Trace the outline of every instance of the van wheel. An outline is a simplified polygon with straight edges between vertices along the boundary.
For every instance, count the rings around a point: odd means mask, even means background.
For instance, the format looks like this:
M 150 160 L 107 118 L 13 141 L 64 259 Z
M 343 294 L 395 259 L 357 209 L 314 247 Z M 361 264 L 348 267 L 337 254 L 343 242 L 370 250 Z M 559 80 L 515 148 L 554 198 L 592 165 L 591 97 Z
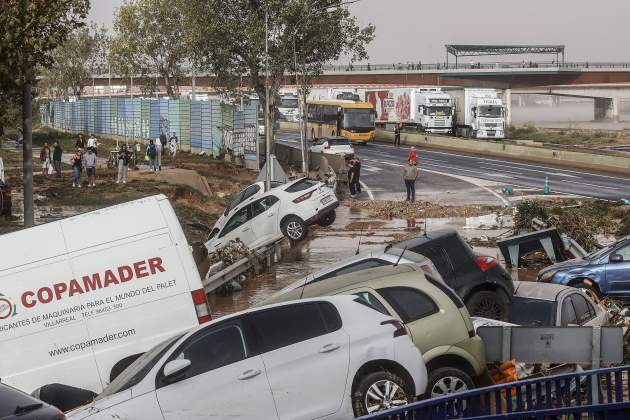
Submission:
M 336 218 L 336 212 L 333 210 L 321 217 L 317 222 L 318 225 L 322 227 L 327 227 L 333 224 Z
M 305 222 L 296 216 L 289 216 L 283 223 L 281 227 L 283 235 L 292 241 L 300 241 L 304 239 L 307 235 L 308 231 L 308 227 Z
M 458 368 L 450 367 L 442 367 L 436 369 L 429 374 L 428 382 L 425 395 L 424 394 L 425 399 L 439 397 L 460 392 L 464 392 L 474 388 L 474 384 L 471 377 L 466 373 Z
M 125 358 L 117 362 L 112 368 L 110 372 L 110 377 L 109 381 L 111 382 L 144 353 L 139 353 Z
M 400 377 L 393 373 L 385 371 L 369 373 L 359 380 L 352 395 L 352 402 L 354 414 L 357 417 L 405 405 L 416 400 L 410 391 L 411 387 Z
M 484 290 L 476 292 L 466 300 L 466 305 L 468 310 L 472 316 L 475 316 L 504 321 L 507 321 L 509 299 L 504 291 L 500 290 L 492 291 Z

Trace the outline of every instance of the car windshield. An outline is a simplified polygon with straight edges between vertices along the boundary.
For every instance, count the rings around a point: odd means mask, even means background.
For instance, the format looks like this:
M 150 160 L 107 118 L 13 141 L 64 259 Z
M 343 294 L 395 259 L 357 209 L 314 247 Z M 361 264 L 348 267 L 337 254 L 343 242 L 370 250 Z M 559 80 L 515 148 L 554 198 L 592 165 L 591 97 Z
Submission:
M 161 358 L 184 334 L 181 334 L 165 340 L 148 351 L 141 356 L 122 372 L 104 389 L 102 393 L 97 396 L 97 400 L 110 396 L 128 389 L 138 384 Z
M 343 128 L 347 129 L 360 128 L 374 128 L 375 124 L 375 120 L 374 111 L 371 109 L 349 109 L 345 108 L 343 112 Z
M 280 104 L 277 106 L 280 108 L 293 108 L 297 109 L 298 107 L 298 99 L 296 98 L 281 98 L 280 100 Z
M 492 118 L 501 117 L 503 116 L 503 108 L 500 106 L 495 106 L 489 105 L 491 106 L 480 106 L 479 109 L 479 116 L 482 117 L 488 117 Z
M 525 298 L 514 296 L 509 307 L 509 322 L 515 324 L 525 326 L 539 326 L 546 327 L 555 325 L 555 302 L 535 299 Z
M 627 238 L 623 238 L 613 244 L 598 250 L 596 250 L 588 254 L 584 257 L 584 259 L 593 260 L 597 259 L 612 249 L 617 247 L 623 243 L 627 241 L 630 243 L 630 240 Z
M 431 107 L 426 107 L 425 110 L 425 115 L 436 116 L 450 116 L 452 112 L 451 113 L 452 109 L 449 107 L 441 107 L 433 106 Z

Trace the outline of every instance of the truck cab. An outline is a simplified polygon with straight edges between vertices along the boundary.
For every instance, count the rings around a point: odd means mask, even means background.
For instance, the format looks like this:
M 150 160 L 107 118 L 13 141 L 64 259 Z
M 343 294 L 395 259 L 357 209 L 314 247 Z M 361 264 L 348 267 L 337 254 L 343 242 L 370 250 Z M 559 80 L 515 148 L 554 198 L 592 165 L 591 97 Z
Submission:
M 433 89 L 429 90 L 419 89 L 416 94 L 417 114 L 417 123 L 425 132 L 434 133 L 450 133 L 452 129 L 453 101 L 451 97 L 446 93 L 438 89 Z
M 504 127 L 505 129 L 505 109 L 502 100 L 498 98 L 479 98 L 477 101 L 472 103 L 471 113 L 473 118 L 472 123 L 473 137 L 483 139 L 493 138 L 502 139 L 505 137 Z

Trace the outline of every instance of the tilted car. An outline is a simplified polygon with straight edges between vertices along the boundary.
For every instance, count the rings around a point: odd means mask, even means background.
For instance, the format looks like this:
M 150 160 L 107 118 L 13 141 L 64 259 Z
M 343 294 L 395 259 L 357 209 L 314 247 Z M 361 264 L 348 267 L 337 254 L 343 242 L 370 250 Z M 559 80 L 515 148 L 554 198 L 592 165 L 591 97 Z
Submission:
M 395 244 L 396 248 L 404 249 L 424 255 L 433 262 L 446 284 L 450 286 L 464 301 L 471 315 L 494 319 L 505 320 L 507 315 L 507 308 L 514 289 L 513 282 L 510 275 L 504 268 L 500 266 L 496 258 L 477 254 L 463 239 L 456 230 L 448 229 L 427 232 L 425 235 Z
M 600 297 L 606 295 L 626 298 L 630 296 L 630 235 L 609 246 L 591 253 L 582 258 L 574 259 L 551 265 L 541 270 L 538 275 L 537 281 L 566 285 L 589 290 Z
M 335 210 L 339 203 L 334 191 L 323 183 L 305 178 L 280 185 L 265 192 L 262 183 L 253 184 L 237 195 L 230 203 L 224 214 L 216 223 L 205 244 L 209 253 L 213 253 L 233 239 L 239 239 L 251 249 L 276 241 L 284 236 L 293 241 L 303 240 L 306 236 L 310 225 L 328 226 L 334 222 L 336 214 Z
M 519 325 L 548 327 L 553 326 L 602 326 L 608 323 L 608 314 L 584 292 L 576 288 L 561 285 L 531 282 L 514 282 L 516 289 L 509 310 L 508 322 Z
M 181 336 L 169 339 L 143 355 L 110 384 L 94 402 L 69 414 L 69 419 L 106 419 L 119 418 L 143 420 L 165 419 L 170 420 L 217 418 L 282 419 L 347 419 L 405 404 L 424 391 L 427 383 L 426 370 L 419 350 L 413 345 L 401 323 L 381 313 L 355 296 L 340 296 L 305 300 L 253 309 L 221 318 Z
M 276 295 L 260 304 L 266 304 L 297 299 L 342 294 L 351 294 L 359 296 L 379 310 L 403 322 L 415 344 L 420 350 L 429 373 L 426 397 L 435 397 L 472 388 L 484 379 L 486 373 L 485 348 L 483 342 L 475 333 L 468 311 L 460 298 L 447 286 L 442 282 L 433 278 L 416 265 L 405 264 L 373 268 L 306 284 L 284 293 Z
M 65 420 L 65 415 L 56 408 L 45 403 L 25 393 L 7 385 L 0 383 L 0 419 L 5 420 Z
M 354 157 L 354 150 L 348 139 L 344 137 L 334 136 L 330 136 L 317 139 L 314 140 L 310 148 L 310 152 L 339 155 L 345 157 L 346 159 L 350 159 Z

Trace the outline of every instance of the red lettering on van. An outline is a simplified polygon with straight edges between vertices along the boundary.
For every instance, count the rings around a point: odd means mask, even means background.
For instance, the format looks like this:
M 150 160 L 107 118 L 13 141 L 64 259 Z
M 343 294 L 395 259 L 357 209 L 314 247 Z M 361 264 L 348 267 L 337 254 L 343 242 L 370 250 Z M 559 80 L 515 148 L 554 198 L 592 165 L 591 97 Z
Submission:
M 21 299 L 22 305 L 26 308 L 31 308 L 35 306 L 37 302 L 36 300 L 33 300 L 35 293 L 31 291 L 28 291 L 23 293 Z M 27 300 L 30 296 L 31 300 L 29 301 Z
M 132 268 L 129 266 L 122 266 L 118 268 L 118 273 L 121 284 L 122 283 L 129 281 L 133 278 L 133 273 L 134 275 Z
M 82 294 L 83 292 L 78 281 L 76 279 L 72 279 L 69 284 L 69 291 L 68 296 L 71 297 L 76 294 Z
M 134 270 L 135 270 L 135 274 L 138 279 L 141 278 L 149 276 L 149 273 L 147 272 L 146 261 L 141 261 L 133 264 Z
M 53 285 L 54 293 L 55 291 L 55 296 L 57 300 L 61 300 L 61 296 L 68 288 L 67 284 L 63 283 L 57 283 Z
M 103 287 L 107 287 L 111 284 L 119 284 L 118 280 L 112 271 L 113 270 L 107 270 L 105 273 L 104 278 L 104 282 Z
M 38 301 L 45 304 L 51 302 L 53 298 L 53 294 L 52 290 L 48 287 L 43 287 L 38 290 L 37 295 Z
M 96 290 L 102 288 L 101 282 L 100 275 L 99 273 L 96 273 L 91 276 L 83 276 L 82 278 L 85 292 L 88 292 Z
M 159 256 L 154 258 L 149 258 L 148 263 L 151 274 L 155 274 L 159 271 L 160 272 L 165 272 L 165 270 L 162 265 L 162 260 Z

